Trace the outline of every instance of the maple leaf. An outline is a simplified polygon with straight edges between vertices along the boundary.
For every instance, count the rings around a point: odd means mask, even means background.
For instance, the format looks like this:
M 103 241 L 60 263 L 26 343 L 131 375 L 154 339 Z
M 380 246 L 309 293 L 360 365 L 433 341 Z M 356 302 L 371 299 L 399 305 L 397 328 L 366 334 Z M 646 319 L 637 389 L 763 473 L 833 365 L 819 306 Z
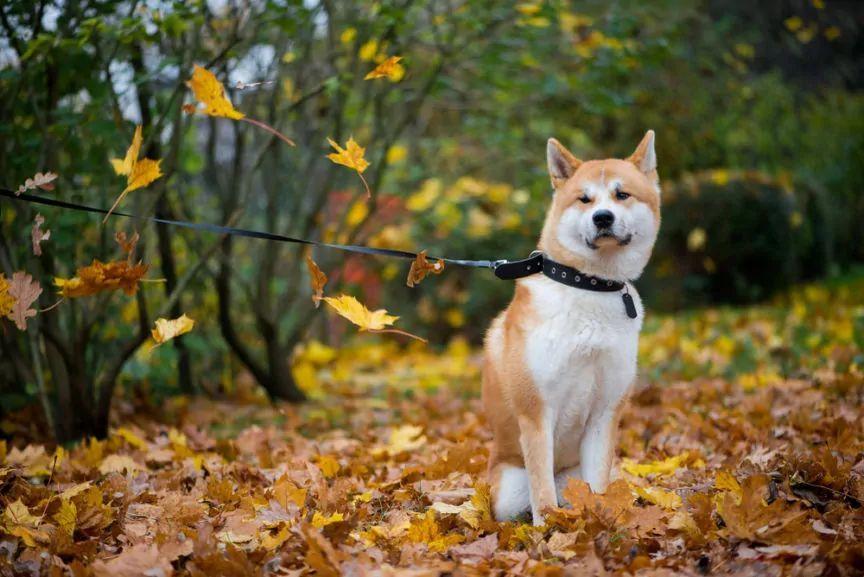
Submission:
M 306 260 L 307 267 L 310 275 L 310 281 L 313 292 L 312 300 L 316 308 L 320 307 L 320 302 L 323 296 L 323 291 L 328 279 L 324 272 L 320 269 L 311 256 L 307 255 Z
M 3 273 L 0 273 L 0 318 L 5 318 L 10 314 L 15 303 L 16 299 L 12 296 L 9 293 L 10 284 Z
M 41 227 L 45 220 L 41 214 L 37 214 L 34 220 L 31 230 L 32 251 L 35 256 L 42 256 L 41 242 L 50 239 L 51 235 L 51 231 L 49 230 L 42 231 Z
M 238 120 L 244 118 L 244 114 L 234 109 L 233 105 L 226 95 L 224 87 L 214 74 L 202 67 L 194 64 L 192 77 L 185 83 L 192 90 L 196 100 L 204 105 L 203 113 L 208 115 L 228 118 Z
M 161 160 L 145 159 L 138 159 L 143 139 L 141 125 L 137 125 L 133 136 L 133 140 L 125 155 L 124 159 L 112 159 L 111 162 L 116 174 L 127 176 L 127 186 L 118 197 L 103 219 L 103 224 L 129 192 L 145 187 L 163 175 L 160 166 Z
M 12 297 L 15 301 L 10 312 L 7 315 L 15 324 L 18 329 L 22 330 L 26 330 L 27 326 L 27 319 L 33 317 L 37 314 L 36 310 L 30 308 L 31 304 L 41 295 L 42 289 L 37 281 L 32 280 L 32 276 L 20 271 L 13 273 L 12 280 L 8 288 L 8 295 Z
M 196 323 L 184 313 L 181 317 L 171 320 L 160 318 L 155 321 L 155 327 L 151 332 L 152 337 L 158 346 L 178 336 L 182 335 L 191 331 Z
M 277 480 L 272 489 L 274 499 L 282 506 L 282 508 L 288 510 L 290 502 L 301 508 L 305 505 L 307 496 L 307 489 L 303 488 L 298 488 L 288 477 L 284 475 Z
M 646 487 L 632 486 L 633 492 L 646 501 L 659 506 L 663 508 L 672 510 L 679 509 L 682 505 L 682 500 L 680 496 L 673 492 L 657 487 Z
M 69 298 L 76 298 L 93 295 L 101 292 L 120 289 L 127 295 L 132 296 L 137 292 L 139 283 L 150 267 L 139 262 L 133 265 L 127 261 L 113 261 L 104 263 L 95 258 L 91 264 L 77 269 L 76 276 L 68 279 L 55 277 L 54 282 L 55 286 L 60 289 L 59 293 L 63 296 Z
M 43 173 L 38 172 L 31 178 L 27 178 L 24 184 L 19 186 L 16 192 L 16 196 L 20 195 L 28 190 L 34 190 L 38 188 L 46 191 L 50 191 L 54 189 L 54 184 L 51 183 L 59 176 L 51 171 Z
M 322 300 L 332 307 L 337 313 L 359 327 L 361 331 L 376 332 L 391 332 L 404 335 L 425 342 L 421 337 L 396 329 L 390 329 L 386 328 L 394 323 L 400 317 L 387 314 L 385 309 L 371 311 L 353 297 L 349 295 L 341 295 L 337 297 L 322 297 Z
M 319 529 L 331 524 L 343 521 L 344 517 L 342 513 L 337 512 L 330 515 L 325 515 L 315 510 L 311 523 L 313 526 Z
M 308 525 L 302 525 L 301 531 L 307 546 L 306 555 L 304 561 L 306 565 L 315 571 L 315 574 L 321 577 L 337 577 L 342 574 L 339 558 L 337 553 L 328 540 L 317 530 Z
M 356 171 L 364 186 L 367 194 L 367 198 L 371 197 L 371 191 L 363 173 L 367 169 L 369 164 L 365 157 L 365 148 L 361 146 L 350 136 L 344 149 L 336 142 L 329 138 L 327 140 L 330 146 L 337 151 L 326 156 L 334 163 L 342 165 Z
M 143 468 L 128 455 L 112 455 L 107 456 L 102 462 L 99 467 L 99 473 L 106 474 L 114 472 L 119 473 L 140 471 Z
M 430 551 L 439 552 L 443 552 L 451 547 L 459 544 L 464 541 L 464 536 L 457 533 L 444 534 L 437 522 L 435 513 L 432 509 L 428 509 L 426 514 L 415 519 L 411 524 L 406 535 L 407 539 L 412 542 L 424 544 L 428 547 Z
M 391 56 L 377 66 L 364 77 L 365 80 L 380 78 L 387 78 L 393 82 L 397 82 L 403 78 L 405 74 L 405 68 L 399 63 L 402 57 L 398 56 Z
M 2 529 L 7 533 L 19 537 L 28 547 L 35 547 L 38 543 L 47 544 L 50 540 L 50 535 L 45 531 L 39 528 L 40 518 L 32 515 L 26 505 L 19 499 L 7 505 L 2 517 L 3 524 Z
M 723 470 L 718 470 L 715 477 L 715 486 L 718 490 L 727 491 L 734 497 L 736 505 L 740 505 L 743 497 L 743 489 L 737 480 L 729 471 Z
M 67 499 L 61 499 L 61 504 L 59 510 L 51 517 L 56 521 L 59 528 L 71 537 L 74 533 L 77 517 L 77 510 L 75 504 Z
M 426 444 L 427 440 L 426 436 L 422 434 L 423 426 L 404 425 L 392 430 L 390 434 L 387 446 L 373 448 L 371 452 L 374 456 L 384 455 L 395 456 L 408 451 L 413 451 Z
M 411 264 L 407 279 L 407 286 L 412 288 L 421 281 L 429 274 L 441 274 L 445 267 L 445 263 L 441 258 L 434 262 L 428 262 L 427 257 L 426 250 L 422 250 Z
M 336 476 L 340 469 L 340 464 L 336 459 L 328 455 L 322 455 L 317 458 L 317 465 L 325 478 L 331 478 Z
M 647 463 L 640 464 L 630 459 L 623 459 L 621 468 L 628 473 L 635 476 L 644 477 L 651 475 L 657 475 L 661 476 L 670 475 L 687 463 L 690 458 L 689 452 L 683 452 L 682 454 L 659 461 L 654 461 Z M 696 466 L 700 465 L 697 461 Z
M 171 577 L 173 573 L 173 568 L 169 560 L 160 551 L 156 544 L 149 544 L 139 543 L 126 548 L 118 555 L 106 561 L 99 559 L 92 564 L 93 574 L 97 577 L 135 577 L 148 576 Z

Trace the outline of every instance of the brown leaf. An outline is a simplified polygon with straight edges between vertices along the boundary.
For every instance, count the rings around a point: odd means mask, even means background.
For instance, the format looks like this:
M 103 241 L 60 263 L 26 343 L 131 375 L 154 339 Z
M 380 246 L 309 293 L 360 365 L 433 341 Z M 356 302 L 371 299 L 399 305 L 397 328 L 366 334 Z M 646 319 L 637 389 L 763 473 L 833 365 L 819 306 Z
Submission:
M 316 308 L 320 307 L 320 302 L 323 296 L 324 287 L 328 281 L 327 277 L 311 257 L 312 256 L 306 255 L 306 261 L 307 267 L 309 271 L 311 284 L 313 292 L 312 300 Z
M 148 545 L 143 543 L 129 547 L 122 551 L 120 555 L 107 561 L 99 560 L 93 563 L 92 567 L 95 577 L 138 577 L 147 576 L 170 577 L 173 573 L 173 568 L 169 561 L 161 554 L 157 545 L 153 544 Z
M 31 304 L 41 295 L 42 289 L 37 281 L 34 281 L 30 275 L 20 271 L 14 273 L 7 293 L 14 298 L 15 302 L 8 316 L 15 324 L 18 329 L 22 330 L 26 330 L 27 326 L 27 318 L 34 317 L 38 312 L 34 309 L 30 308 Z
M 36 256 L 42 256 L 41 242 L 50 239 L 51 231 L 49 230 L 42 231 L 41 226 L 45 220 L 41 214 L 37 214 L 34 220 L 31 230 L 31 237 L 33 254 Z
M 441 274 L 446 266 L 441 258 L 434 262 L 427 261 L 427 251 L 424 250 L 420 252 L 412 263 L 407 278 L 407 286 L 413 287 L 424 279 L 429 274 Z
M 16 192 L 16 196 L 21 194 L 29 190 L 34 190 L 38 188 L 46 191 L 50 191 L 54 189 L 54 184 L 51 182 L 59 176 L 51 171 L 43 173 L 38 172 L 31 178 L 26 179 L 25 183 L 19 186 Z
M 315 571 L 317 576 L 326 577 L 338 577 L 341 573 L 339 560 L 336 551 L 327 539 L 322 535 L 320 531 L 308 525 L 302 525 L 301 531 L 307 546 L 306 556 L 304 560 L 307 566 Z
M 119 231 L 115 233 L 115 240 L 120 247 L 130 258 L 136 247 L 140 237 L 136 230 L 131 237 L 127 237 L 126 231 Z

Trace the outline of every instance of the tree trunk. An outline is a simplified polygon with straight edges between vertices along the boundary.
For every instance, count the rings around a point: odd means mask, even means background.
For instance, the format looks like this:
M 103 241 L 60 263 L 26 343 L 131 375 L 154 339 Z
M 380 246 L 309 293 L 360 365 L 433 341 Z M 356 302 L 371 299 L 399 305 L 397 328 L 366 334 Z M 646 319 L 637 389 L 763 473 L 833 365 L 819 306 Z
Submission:
M 269 377 L 266 381 L 261 383 L 271 399 L 284 400 L 291 403 L 299 403 L 306 400 L 306 396 L 297 385 L 292 373 L 289 359 L 291 351 L 283 349 L 274 339 L 268 342 L 267 349 Z

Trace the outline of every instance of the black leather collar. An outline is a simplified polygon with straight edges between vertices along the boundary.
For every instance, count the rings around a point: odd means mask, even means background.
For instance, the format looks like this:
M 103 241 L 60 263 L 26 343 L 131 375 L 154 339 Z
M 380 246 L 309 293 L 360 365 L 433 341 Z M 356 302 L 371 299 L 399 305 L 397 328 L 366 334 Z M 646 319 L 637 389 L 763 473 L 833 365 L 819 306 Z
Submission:
M 494 273 L 499 279 L 512 280 L 529 276 L 540 273 L 553 280 L 565 285 L 580 289 L 598 292 L 615 292 L 623 290 L 622 298 L 627 316 L 631 318 L 636 318 L 637 312 L 626 283 L 619 281 L 614 281 L 586 274 L 572 267 L 558 263 L 548 258 L 541 251 L 535 251 L 528 258 L 516 261 L 499 261 L 494 264 Z

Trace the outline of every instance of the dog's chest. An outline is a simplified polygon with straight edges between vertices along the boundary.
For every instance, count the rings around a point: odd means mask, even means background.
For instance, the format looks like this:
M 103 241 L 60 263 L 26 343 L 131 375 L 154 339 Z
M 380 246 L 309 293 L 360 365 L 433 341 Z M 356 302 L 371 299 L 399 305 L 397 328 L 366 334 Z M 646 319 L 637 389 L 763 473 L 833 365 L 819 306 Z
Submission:
M 588 291 L 566 286 L 543 277 L 534 277 L 524 282 L 530 291 L 532 310 L 537 317 L 537 324 L 529 333 L 526 344 L 526 359 L 529 371 L 547 407 L 569 420 L 579 420 L 577 413 L 584 412 L 597 394 L 598 381 L 615 380 L 616 373 L 621 373 L 621 380 L 635 371 L 635 355 L 643 312 L 641 302 L 636 292 L 631 290 L 639 316 L 633 320 L 626 315 L 620 292 L 607 293 Z

